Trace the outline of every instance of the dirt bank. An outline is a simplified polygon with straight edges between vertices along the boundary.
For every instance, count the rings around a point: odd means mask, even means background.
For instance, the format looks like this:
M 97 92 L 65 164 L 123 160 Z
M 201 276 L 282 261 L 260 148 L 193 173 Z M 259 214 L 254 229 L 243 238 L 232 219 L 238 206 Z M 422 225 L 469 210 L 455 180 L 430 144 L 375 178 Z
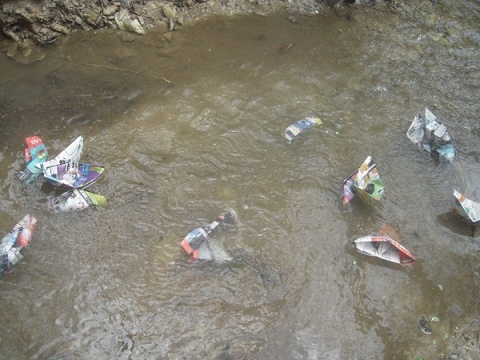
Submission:
M 139 34 L 143 34 L 153 27 L 162 27 L 167 31 L 176 30 L 186 23 L 194 21 L 216 14 L 231 15 L 241 13 L 253 13 L 265 15 L 273 11 L 283 10 L 294 13 L 311 14 L 323 13 L 327 7 L 360 6 L 376 6 L 397 5 L 399 1 L 389 0 L 211 0 L 101 0 L 94 1 L 88 0 L 45 0 L 41 1 L 29 0 L 4 0 L 0 5 L 0 40 L 7 40 L 17 42 L 28 40 L 38 45 L 51 43 L 60 37 L 74 31 L 90 31 L 103 28 L 122 29 Z

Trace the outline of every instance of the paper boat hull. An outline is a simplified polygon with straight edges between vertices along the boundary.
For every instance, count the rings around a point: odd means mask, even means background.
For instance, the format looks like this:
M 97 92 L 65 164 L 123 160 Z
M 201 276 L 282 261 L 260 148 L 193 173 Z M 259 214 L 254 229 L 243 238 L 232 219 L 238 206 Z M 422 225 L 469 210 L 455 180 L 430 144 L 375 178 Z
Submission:
M 69 212 L 82 211 L 88 208 L 106 204 L 108 202 L 104 196 L 83 190 L 84 189 L 72 189 L 60 195 L 49 200 L 46 204 L 46 206 L 49 211 L 57 213 L 62 212 Z
M 3 237 L 0 243 L 0 279 L 9 272 L 11 268 L 19 262 L 23 257 L 24 250 L 29 244 L 36 226 L 36 218 L 30 215 L 26 215 L 23 219 L 18 222 L 8 234 Z
M 373 235 L 360 238 L 354 241 L 354 243 L 358 251 L 363 254 L 380 258 L 385 260 L 403 265 L 413 264 L 415 260 L 412 254 L 404 247 L 389 237 L 382 235 Z
M 44 172 L 44 176 L 47 181 L 56 186 L 62 186 L 68 188 L 86 188 L 98 180 L 104 172 L 104 167 L 99 165 L 83 164 L 84 163 L 77 164 L 68 162 L 70 163 L 66 163 L 48 167 Z
M 472 225 L 476 225 L 480 224 L 480 203 L 478 203 L 469 199 L 464 195 L 455 190 L 453 194 L 455 198 L 454 205 L 453 203 L 452 211 L 459 216 Z
M 315 125 L 319 125 L 323 122 L 319 119 L 321 118 L 307 117 L 309 118 L 302 119 L 295 122 L 291 125 L 285 130 L 285 137 L 287 141 L 287 143 L 291 143 L 293 139 L 299 135 L 301 133 Z

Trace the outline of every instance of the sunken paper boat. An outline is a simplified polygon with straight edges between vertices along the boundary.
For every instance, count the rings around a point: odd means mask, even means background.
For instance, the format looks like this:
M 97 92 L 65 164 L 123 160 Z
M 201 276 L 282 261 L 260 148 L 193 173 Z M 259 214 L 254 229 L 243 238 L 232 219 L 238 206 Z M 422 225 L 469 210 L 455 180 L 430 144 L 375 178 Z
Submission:
M 470 224 L 475 225 L 480 225 L 480 203 L 474 201 L 467 198 L 466 196 L 455 190 L 453 194 L 455 198 L 454 205 L 453 203 L 452 211 L 463 219 Z
M 289 144 L 290 144 L 295 137 L 296 137 L 301 133 L 315 125 L 319 125 L 323 123 L 322 122 L 320 118 L 312 117 L 307 117 L 307 118 L 296 121 L 285 130 L 285 137 L 288 145 Z
M 343 180 L 342 184 L 343 196 L 343 204 L 348 204 L 357 194 L 367 205 L 371 205 L 380 200 L 380 199 L 384 192 L 384 188 L 383 183 L 379 176 L 376 166 L 371 156 L 368 156 L 357 171 L 353 172 L 350 176 Z
M 44 176 L 47 181 L 53 185 L 76 189 L 79 188 L 86 188 L 98 180 L 105 170 L 103 166 L 90 164 L 69 162 L 51 166 L 44 170 Z
M 104 196 L 81 189 L 72 189 L 58 196 L 52 198 L 48 200 L 46 204 L 46 208 L 50 211 L 55 213 L 66 212 L 71 212 L 82 211 L 90 207 L 94 207 L 106 204 L 107 200 Z
M 420 114 L 417 114 L 409 127 L 406 134 L 410 141 L 416 145 L 419 149 L 424 150 L 430 153 L 434 151 L 452 163 L 456 154 L 456 150 L 453 144 L 453 140 L 450 135 L 446 127 L 439 118 L 434 115 L 427 107 L 425 113 L 425 118 L 422 118 Z
M 214 242 L 210 242 L 210 236 L 219 226 L 225 222 L 235 218 L 235 213 L 229 210 L 221 212 L 212 223 L 194 229 L 188 233 L 180 243 L 181 246 L 189 256 L 191 261 L 204 260 L 220 260 L 227 261 L 231 259 L 224 249 Z
M 403 265 L 409 265 L 415 263 L 415 259 L 411 253 L 404 247 L 388 236 L 384 235 L 370 235 L 359 238 L 353 242 L 359 252 L 363 254 L 380 258 L 385 260 Z
M 49 167 L 58 165 L 62 163 L 72 162 L 79 163 L 83 152 L 84 142 L 83 137 L 79 136 L 65 149 L 53 159 L 46 161 L 38 166 L 43 172 Z
M 24 151 L 25 155 L 26 166 L 18 175 L 19 178 L 23 185 L 28 185 L 33 182 L 36 178 L 42 174 L 42 170 L 38 166 L 46 161 L 48 156 L 48 152 L 45 145 L 42 140 L 40 136 L 34 136 L 30 137 L 26 137 L 25 140 L 27 147 Z
M 3 237 L 0 243 L 0 278 L 7 274 L 11 269 L 15 265 L 24 257 L 23 253 L 25 249 L 29 244 L 31 240 L 33 232 L 36 226 L 36 219 L 30 215 L 26 215 L 23 219 L 18 222 L 8 234 Z

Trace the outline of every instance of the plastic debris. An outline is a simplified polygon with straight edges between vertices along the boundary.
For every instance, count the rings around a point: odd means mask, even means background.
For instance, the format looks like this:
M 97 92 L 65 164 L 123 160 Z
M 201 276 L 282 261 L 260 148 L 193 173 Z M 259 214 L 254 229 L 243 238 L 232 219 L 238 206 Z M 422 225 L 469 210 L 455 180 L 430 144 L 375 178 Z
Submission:
M 285 137 L 287 141 L 287 144 L 290 144 L 294 138 L 300 134 L 314 125 L 318 125 L 322 124 L 322 122 L 320 118 L 314 117 L 307 117 L 307 118 L 296 121 L 285 130 Z
M 3 237 L 0 243 L 0 278 L 7 274 L 11 269 L 15 265 L 22 259 L 24 250 L 29 244 L 31 240 L 33 232 L 36 226 L 36 219 L 30 215 L 26 215 L 23 219 L 19 221 L 9 233 Z
M 25 185 L 32 183 L 38 176 L 42 174 L 42 170 L 38 166 L 46 161 L 48 156 L 48 152 L 45 145 L 42 140 L 40 136 L 33 136 L 31 137 L 26 137 L 25 140 L 27 147 L 24 151 L 25 155 L 26 166 L 24 170 L 20 171 L 18 175 L 21 182 Z
M 480 224 L 480 203 L 473 201 L 469 199 L 464 195 L 455 190 L 454 190 L 453 194 L 455 198 L 454 205 L 453 203 L 452 211 L 463 219 L 470 224 L 475 225 Z
M 61 186 L 69 188 L 86 188 L 98 180 L 105 170 L 104 166 L 80 163 L 69 162 L 47 167 L 44 172 L 44 176 L 47 181 L 56 186 Z
M 94 207 L 106 204 L 107 200 L 104 196 L 97 194 L 81 189 L 72 189 L 60 195 L 61 196 L 54 197 L 47 201 L 46 208 L 50 211 L 55 213 L 64 212 L 69 212 L 82 211 L 90 207 Z
M 434 151 L 452 163 L 456 154 L 456 150 L 453 144 L 453 140 L 450 135 L 446 127 L 439 118 L 434 115 L 427 107 L 425 113 L 425 119 L 422 118 L 420 114 L 417 114 L 406 133 L 407 137 L 421 150 L 424 150 L 431 154 Z
M 366 255 L 372 256 L 403 265 L 415 264 L 415 260 L 412 254 L 405 248 L 397 242 L 388 236 L 384 235 L 370 235 L 359 238 L 353 242 L 359 252 Z
M 77 137 L 71 144 L 58 155 L 54 159 L 46 161 L 38 166 L 43 172 L 49 167 L 58 165 L 62 163 L 72 162 L 79 163 L 83 152 L 84 141 L 82 136 Z
M 235 216 L 232 211 L 224 211 L 211 223 L 194 229 L 187 234 L 180 244 L 181 246 L 189 256 L 191 260 L 215 260 L 220 257 L 225 260 L 229 260 L 228 257 L 223 249 L 210 240 L 210 235 L 223 223 L 228 220 L 234 220 Z
M 346 205 L 358 194 L 363 201 L 368 205 L 371 205 L 380 200 L 381 196 L 383 195 L 384 189 L 383 183 L 379 176 L 376 166 L 371 156 L 368 156 L 358 170 L 354 172 L 342 182 L 343 198 L 343 204 Z

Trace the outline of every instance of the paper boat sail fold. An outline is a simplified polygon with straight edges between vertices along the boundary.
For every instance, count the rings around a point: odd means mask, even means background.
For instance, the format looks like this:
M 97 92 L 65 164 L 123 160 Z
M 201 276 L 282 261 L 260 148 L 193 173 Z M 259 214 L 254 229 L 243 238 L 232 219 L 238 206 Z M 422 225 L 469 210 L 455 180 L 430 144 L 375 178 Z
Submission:
M 368 156 L 357 171 L 351 174 L 348 178 L 344 179 L 342 183 L 343 199 L 343 204 L 347 204 L 358 194 L 363 201 L 368 205 L 372 205 L 377 201 L 379 201 L 384 192 L 384 187 L 379 175 L 375 164 L 371 156 Z
M 427 107 L 425 113 L 425 119 L 422 118 L 421 115 L 417 114 L 411 124 L 406 134 L 412 143 L 416 144 L 419 149 L 427 151 L 429 153 L 436 151 L 439 155 L 452 162 L 456 154 L 456 150 L 453 144 L 453 141 L 446 127 L 439 118 L 434 115 Z
M 72 162 L 79 163 L 83 152 L 84 142 L 83 137 L 79 136 L 65 149 L 58 155 L 53 159 L 47 161 L 39 165 L 43 172 L 47 168 L 51 166 L 55 166 L 65 162 Z
M 24 250 L 29 244 L 31 240 L 33 232 L 36 226 L 36 218 L 30 215 L 26 215 L 23 219 L 18 222 L 9 233 L 2 238 L 0 242 L 0 278 L 7 274 L 11 268 L 19 262 L 23 257 Z
M 45 145 L 42 140 L 40 136 L 33 136 L 31 137 L 26 137 L 25 140 L 27 147 L 24 151 L 25 155 L 26 166 L 24 170 L 20 171 L 18 176 L 23 185 L 27 185 L 33 182 L 38 176 L 42 174 L 42 170 L 38 166 L 46 161 L 48 156 L 48 152 Z
M 412 254 L 404 247 L 389 237 L 384 235 L 372 235 L 368 236 L 362 237 L 354 241 L 354 243 L 358 251 L 363 254 L 380 258 L 389 261 L 403 265 L 407 265 L 415 263 L 415 260 Z
M 293 139 L 301 133 L 313 126 L 318 124 L 318 125 L 322 124 L 322 122 L 320 118 L 312 117 L 307 117 L 307 118 L 296 121 L 285 130 L 285 137 L 287 141 L 287 144 L 291 143 Z
M 90 207 L 94 207 L 106 204 L 107 200 L 103 195 L 97 194 L 81 189 L 72 189 L 60 195 L 61 196 L 54 197 L 47 201 L 46 206 L 48 210 L 55 213 L 64 212 L 69 212 L 82 211 Z
M 453 212 L 468 222 L 468 223 L 476 225 L 480 223 L 480 203 L 473 201 L 469 199 L 464 195 L 455 190 L 454 191 L 453 196 L 454 194 L 455 200 L 452 209 Z
M 103 166 L 97 165 L 78 163 L 69 162 L 51 166 L 45 169 L 44 176 L 47 181 L 56 186 L 61 186 L 69 188 L 85 188 L 89 186 L 99 179 L 105 170 Z

